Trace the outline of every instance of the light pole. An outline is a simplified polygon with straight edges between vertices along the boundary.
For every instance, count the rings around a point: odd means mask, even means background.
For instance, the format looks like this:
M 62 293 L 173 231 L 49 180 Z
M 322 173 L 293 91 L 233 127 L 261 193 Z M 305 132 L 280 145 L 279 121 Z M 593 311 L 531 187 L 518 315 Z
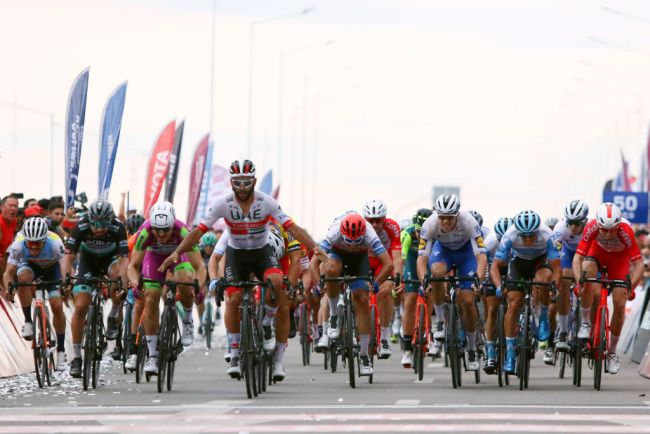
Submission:
M 298 47 L 282 51 L 280 56 L 279 67 L 278 92 L 278 135 L 277 154 L 278 158 L 277 165 L 277 179 L 280 184 L 282 173 L 282 167 L 283 129 L 283 98 L 284 76 L 284 63 L 287 56 L 317 48 L 330 46 L 336 42 L 336 39 L 331 39 L 324 42 Z
M 292 13 L 275 16 L 251 22 L 249 30 L 249 68 L 248 99 L 248 134 L 247 149 L 248 157 L 250 158 L 252 143 L 252 120 L 253 98 L 253 70 L 254 48 L 254 32 L 257 25 L 267 24 L 267 23 L 304 15 L 315 10 L 313 6 L 300 11 Z

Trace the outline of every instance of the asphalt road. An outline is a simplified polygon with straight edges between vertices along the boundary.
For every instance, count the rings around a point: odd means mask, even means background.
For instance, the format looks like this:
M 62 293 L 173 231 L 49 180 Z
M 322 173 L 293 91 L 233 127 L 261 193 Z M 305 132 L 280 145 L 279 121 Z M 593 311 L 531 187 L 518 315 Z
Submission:
M 540 351 L 533 362 L 529 390 L 520 391 L 516 385 L 498 388 L 495 376 L 482 375 L 480 384 L 474 384 L 473 374 L 465 373 L 463 387 L 457 390 L 452 389 L 449 370 L 439 362 L 429 362 L 422 382 L 417 381 L 412 371 L 401 368 L 398 346 L 393 345 L 393 358 L 376 362 L 374 384 L 368 384 L 366 379 L 359 379 L 355 390 L 347 384 L 347 371 L 341 370 L 333 374 L 323 369 L 321 355 L 312 353 L 312 366 L 302 367 L 298 340 L 291 341 L 285 358 L 288 376 L 283 382 L 270 387 L 266 393 L 252 400 L 246 398 L 244 381 L 232 380 L 226 376 L 222 349 L 205 350 L 199 340 L 179 358 L 173 392 L 157 393 L 155 383 L 136 384 L 134 376 L 122 374 L 121 364 L 105 359 L 99 389 L 82 392 L 80 381 L 69 377 L 67 373 L 57 374 L 56 384 L 43 390 L 36 388 L 32 375 L 0 380 L 0 433 L 19 433 L 202 432 L 404 432 L 437 431 L 471 432 L 484 431 L 511 432 L 650 432 L 650 381 L 637 374 L 638 365 L 622 360 L 622 370 L 616 375 L 604 374 L 602 391 L 596 392 L 591 385 L 591 371 L 585 368 L 582 388 L 572 386 L 570 376 L 559 380 L 557 368 L 542 365 Z

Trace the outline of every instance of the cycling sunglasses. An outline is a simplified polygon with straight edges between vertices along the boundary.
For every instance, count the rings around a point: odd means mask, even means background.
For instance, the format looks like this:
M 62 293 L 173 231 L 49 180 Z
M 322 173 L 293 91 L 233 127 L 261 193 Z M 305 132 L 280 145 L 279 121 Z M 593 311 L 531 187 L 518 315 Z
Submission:
M 166 233 L 172 230 L 172 228 L 170 227 L 168 228 L 152 228 L 153 231 L 159 232 Z
M 90 224 L 92 228 L 99 229 L 104 229 L 109 227 L 111 222 L 109 221 L 111 220 L 102 220 L 96 221 L 90 220 Z
M 363 240 L 363 237 L 360 237 L 356 239 L 351 239 L 347 237 L 344 235 L 342 235 L 343 240 L 348 244 L 357 245 L 358 245 L 362 244 Z
M 232 181 L 231 179 L 232 186 L 236 188 L 247 188 L 253 185 L 254 180 L 253 179 L 239 180 L 233 179 Z
M 383 223 L 385 219 L 386 218 L 368 218 L 365 220 L 371 224 L 379 223 Z
M 26 244 L 29 249 L 39 249 L 43 247 L 44 245 L 44 241 L 26 241 Z
M 520 234 L 522 238 L 528 239 L 532 239 L 536 237 L 537 237 L 538 233 L 537 231 L 534 232 L 526 234 Z
M 566 220 L 566 224 L 569 226 L 579 226 L 585 223 L 584 222 L 583 220 Z

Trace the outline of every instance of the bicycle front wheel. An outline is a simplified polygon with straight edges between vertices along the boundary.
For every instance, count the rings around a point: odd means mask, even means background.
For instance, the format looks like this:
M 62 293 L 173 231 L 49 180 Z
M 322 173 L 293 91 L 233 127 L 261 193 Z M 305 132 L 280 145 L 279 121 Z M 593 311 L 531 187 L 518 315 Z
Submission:
M 41 313 L 39 309 L 35 307 L 34 313 L 33 324 L 34 332 L 33 330 L 32 345 L 34 362 L 35 374 L 39 388 L 44 388 L 45 378 L 43 367 L 44 359 L 42 352 L 44 345 L 44 330 L 42 330 L 42 324 Z
M 309 339 L 308 324 L 307 317 L 308 315 L 305 303 L 301 303 L 299 309 L 299 316 L 300 320 L 299 324 L 300 332 L 300 338 L 302 354 L 302 362 L 305 367 L 310 364 L 309 355 L 310 347 L 309 343 Z
M 504 326 L 505 308 L 503 304 L 500 304 L 498 310 L 496 327 L 497 325 L 497 371 L 498 383 L 499 387 L 503 387 L 504 383 L 504 378 L 503 365 L 505 357 L 506 351 L 506 346 Z
M 212 304 L 208 297 L 205 302 L 205 306 L 203 327 L 203 331 L 205 339 L 205 343 L 208 350 L 211 349 L 211 344 L 213 324 L 213 313 Z
M 161 316 L 159 336 L 158 341 L 158 353 L 159 351 L 158 362 L 157 387 L 158 393 L 163 393 L 165 388 L 167 371 L 169 358 L 169 351 L 171 346 L 169 342 L 171 338 L 170 321 L 175 320 L 175 316 L 170 320 L 173 314 L 168 307 L 165 307 Z
M 598 325 L 598 342 L 594 349 L 594 388 L 599 391 L 601 387 L 601 383 L 604 361 L 606 354 L 607 345 L 606 328 L 607 314 L 606 309 L 603 307 L 599 309 L 597 321 Z
M 95 341 L 95 334 L 96 330 L 94 326 L 95 316 L 95 310 L 93 305 L 90 305 L 87 313 L 84 337 L 84 347 L 82 373 L 82 382 L 83 390 L 87 391 L 91 381 L 94 355 L 96 342 Z
M 423 306 L 419 305 L 417 308 L 418 313 L 416 317 L 417 321 L 414 335 L 416 339 L 414 351 L 414 358 L 415 368 L 419 381 L 423 381 L 424 363 L 424 358 L 426 343 L 426 325 L 425 310 Z
M 452 379 L 452 385 L 454 389 L 461 387 L 461 376 L 460 372 L 461 362 L 461 356 L 459 348 L 459 332 L 460 334 L 459 321 L 457 307 L 452 303 L 449 308 L 449 314 L 447 331 L 446 342 L 448 347 L 449 365 L 451 369 Z
M 250 318 L 250 312 L 248 306 L 243 306 L 241 314 L 241 342 L 240 353 L 242 358 L 247 396 L 250 400 L 253 398 L 254 381 L 253 366 L 252 343 L 252 326 Z
M 528 360 L 529 338 L 528 336 L 529 332 L 530 307 L 527 303 L 523 309 L 522 320 L 522 324 L 520 324 L 520 333 L 518 349 L 518 363 L 517 370 L 519 378 L 519 385 L 520 390 L 524 390 L 526 384 L 527 368 L 529 367 Z
M 350 388 L 355 388 L 355 365 L 354 342 L 354 331 L 355 331 L 353 314 L 351 305 L 347 303 L 345 313 L 345 321 L 344 328 L 345 332 L 344 341 L 346 361 L 348 367 Z

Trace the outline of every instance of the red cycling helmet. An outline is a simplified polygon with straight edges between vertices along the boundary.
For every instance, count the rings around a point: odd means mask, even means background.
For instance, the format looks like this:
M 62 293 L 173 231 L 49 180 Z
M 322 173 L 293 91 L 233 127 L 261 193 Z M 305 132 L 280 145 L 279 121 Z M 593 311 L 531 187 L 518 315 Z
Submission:
M 363 237 L 366 231 L 366 222 L 364 218 L 360 215 L 356 213 L 348 213 L 342 220 L 340 226 L 340 231 L 343 237 L 348 240 L 353 241 L 358 240 Z

